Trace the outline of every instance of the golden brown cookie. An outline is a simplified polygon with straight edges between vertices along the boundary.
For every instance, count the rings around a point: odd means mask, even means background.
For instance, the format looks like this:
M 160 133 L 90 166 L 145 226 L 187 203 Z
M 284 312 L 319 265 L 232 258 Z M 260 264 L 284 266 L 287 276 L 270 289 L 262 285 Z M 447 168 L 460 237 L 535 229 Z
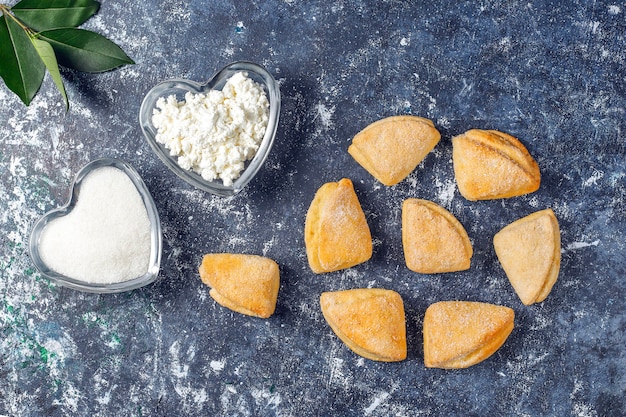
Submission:
M 330 272 L 351 267 L 368 260 L 372 254 L 372 240 L 369 227 L 353 187 L 352 181 L 345 178 L 337 182 L 326 183 L 317 191 L 306 215 L 304 234 L 307 256 L 311 269 L 316 273 Z
M 264 318 L 270 317 L 274 313 L 280 284 L 279 268 L 276 262 L 268 258 L 255 255 L 219 253 L 204 255 L 199 271 L 203 283 L 211 287 L 209 294 L 220 305 L 242 314 Z
M 425 314 L 423 326 L 424 346 L 424 361 L 426 367 L 447 369 L 464 368 L 474 365 L 486 359 L 499 349 L 508 337 L 514 326 L 514 311 L 507 307 L 478 302 L 462 301 L 443 301 L 432 304 L 428 307 Z
M 368 126 L 356 135 L 348 149 L 349 154 L 364 168 L 379 181 L 385 185 L 390 186 L 400 182 L 411 173 L 440 140 L 440 134 L 431 120 L 420 117 L 407 115 L 405 116 L 393 116 L 376 121 Z
M 493 241 L 497 256 L 511 284 L 523 303 L 527 305 L 542 301 L 547 297 L 556 281 L 559 273 L 561 256 L 560 231 L 557 220 L 552 209 L 545 209 L 520 219 L 508 225 L 495 235 Z
M 538 165 L 521 142 L 513 136 L 494 130 L 488 130 L 472 129 L 452 139 L 453 147 L 453 163 L 455 176 L 460 193 L 468 200 L 484 200 L 505 198 L 522 195 L 536 191 L 540 185 L 540 173 Z
M 468 236 L 463 226 L 453 215 L 442 207 L 431 201 L 416 199 L 406 199 L 402 207 L 402 239 L 406 264 L 409 269 L 416 272 L 427 274 L 459 271 L 469 269 L 473 250 Z
M 402 298 L 399 294 L 391 290 L 370 288 L 321 293 L 320 304 L 323 315 L 333 331 L 352 351 L 361 356 L 371 360 L 388 362 L 405 360 L 407 353 L 405 316 Z

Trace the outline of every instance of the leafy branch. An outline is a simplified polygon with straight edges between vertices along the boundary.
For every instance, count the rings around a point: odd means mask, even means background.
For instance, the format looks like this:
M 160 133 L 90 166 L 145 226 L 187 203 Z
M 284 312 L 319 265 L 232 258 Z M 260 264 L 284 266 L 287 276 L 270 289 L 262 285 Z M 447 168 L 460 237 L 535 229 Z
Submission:
M 94 0 L 23 0 L 11 7 L 0 3 L 0 76 L 8 88 L 13 91 L 27 107 L 41 87 L 46 70 L 50 73 L 52 80 L 63 97 L 67 110 L 69 103 L 60 72 L 59 65 L 80 71 L 94 73 L 108 71 L 133 62 L 120 47 L 102 35 L 78 27 L 95 14 L 99 9 L 100 3 Z

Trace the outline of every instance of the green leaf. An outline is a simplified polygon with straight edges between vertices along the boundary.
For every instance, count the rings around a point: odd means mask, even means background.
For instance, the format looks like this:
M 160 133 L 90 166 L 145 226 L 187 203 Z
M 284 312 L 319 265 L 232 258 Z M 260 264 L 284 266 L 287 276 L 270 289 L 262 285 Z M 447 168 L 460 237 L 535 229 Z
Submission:
M 38 31 L 47 30 L 64 27 L 72 27 L 79 26 L 92 16 L 98 11 L 100 4 L 94 0 L 50 0 L 46 1 L 36 0 L 22 0 L 11 8 L 13 14 L 29 27 Z
M 0 17 L 0 75 L 8 88 L 20 97 L 24 104 L 29 105 L 32 99 L 39 89 L 43 81 L 45 70 L 44 64 L 38 55 L 25 30 L 21 27 L 10 17 L 5 14 Z
M 41 59 L 51 75 L 54 83 L 61 94 L 65 102 L 66 110 L 69 108 L 69 103 L 62 79 L 60 73 L 56 57 L 53 49 L 49 43 L 33 37 L 31 40 Z
M 75 28 L 63 28 L 46 31 L 39 33 L 40 39 L 44 40 L 50 43 L 54 49 L 59 63 L 63 66 L 85 72 L 104 72 L 121 66 L 127 64 L 134 64 L 134 61 L 127 56 L 121 48 L 114 43 L 103 36 L 91 31 Z

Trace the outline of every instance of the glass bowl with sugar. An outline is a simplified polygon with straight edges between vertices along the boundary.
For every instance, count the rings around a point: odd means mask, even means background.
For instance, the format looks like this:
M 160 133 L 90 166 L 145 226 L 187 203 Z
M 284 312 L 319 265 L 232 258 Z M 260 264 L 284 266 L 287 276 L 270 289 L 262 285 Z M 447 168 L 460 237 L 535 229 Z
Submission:
M 171 171 L 188 183 L 202 190 L 221 196 L 231 196 L 242 190 L 257 174 L 267 158 L 275 139 L 280 113 L 280 92 L 278 83 L 265 68 L 255 63 L 240 61 L 228 65 L 216 73 L 208 82 L 201 84 L 186 79 L 173 79 L 161 82 L 151 89 L 144 98 L 140 109 L 139 122 L 145 137 L 153 151 Z
M 135 169 L 125 162 L 117 159 L 105 158 L 92 161 L 78 172 L 72 184 L 69 201 L 63 206 L 49 211 L 34 224 L 29 241 L 29 249 L 32 261 L 43 276 L 60 285 L 82 291 L 98 293 L 116 293 L 138 288 L 154 282 L 158 275 L 161 258 L 162 234 L 159 216 L 154 201 L 142 179 Z

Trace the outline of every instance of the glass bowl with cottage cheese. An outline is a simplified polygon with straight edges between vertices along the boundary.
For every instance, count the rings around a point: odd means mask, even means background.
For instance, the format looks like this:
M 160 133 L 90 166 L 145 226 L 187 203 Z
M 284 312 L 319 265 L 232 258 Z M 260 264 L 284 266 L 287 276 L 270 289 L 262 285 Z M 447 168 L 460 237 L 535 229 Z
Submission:
M 239 192 L 255 177 L 267 158 L 275 138 L 280 114 L 280 92 L 278 83 L 266 69 L 256 63 L 240 61 L 230 64 L 219 71 L 207 82 L 203 84 L 183 79 L 174 79 L 163 81 L 151 89 L 144 98 L 140 110 L 139 119 L 142 130 L 151 148 L 167 167 L 179 177 L 195 187 L 220 196 L 230 196 Z
M 154 201 L 142 179 L 135 169 L 126 162 L 111 158 L 101 158 L 88 163 L 77 173 L 72 185 L 68 202 L 62 206 L 47 212 L 34 225 L 31 231 L 29 242 L 30 257 L 41 275 L 60 285 L 82 291 L 97 293 L 120 293 L 148 285 L 157 279 L 161 263 L 162 231 L 159 216 Z

